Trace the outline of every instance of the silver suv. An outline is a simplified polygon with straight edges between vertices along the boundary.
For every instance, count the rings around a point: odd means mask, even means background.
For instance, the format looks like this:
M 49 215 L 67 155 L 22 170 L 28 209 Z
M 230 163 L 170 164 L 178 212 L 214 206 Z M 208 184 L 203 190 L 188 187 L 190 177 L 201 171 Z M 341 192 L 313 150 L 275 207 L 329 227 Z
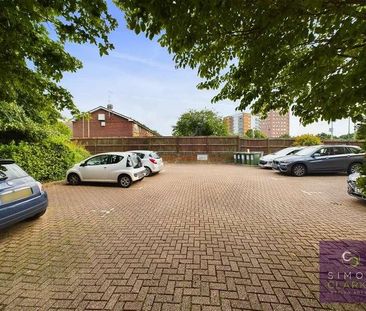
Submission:
M 277 170 L 283 173 L 289 174 L 300 177 L 310 173 L 321 173 L 342 172 L 346 172 L 349 174 L 356 172 L 364 162 L 365 154 L 360 147 L 356 146 L 342 145 L 319 145 L 307 147 L 293 155 L 287 156 L 277 159 L 273 163 L 273 169 Z

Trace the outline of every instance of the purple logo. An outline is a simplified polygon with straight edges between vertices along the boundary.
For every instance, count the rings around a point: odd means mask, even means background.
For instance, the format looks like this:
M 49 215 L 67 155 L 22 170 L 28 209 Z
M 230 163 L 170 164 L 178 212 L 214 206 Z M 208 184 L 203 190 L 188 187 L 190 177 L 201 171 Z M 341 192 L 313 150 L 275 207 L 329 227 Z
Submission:
M 351 303 L 366 302 L 366 241 L 361 241 L 343 240 L 341 241 L 320 241 L 320 248 L 319 264 L 320 268 L 319 272 L 320 286 L 320 303 L 332 303 L 336 302 Z

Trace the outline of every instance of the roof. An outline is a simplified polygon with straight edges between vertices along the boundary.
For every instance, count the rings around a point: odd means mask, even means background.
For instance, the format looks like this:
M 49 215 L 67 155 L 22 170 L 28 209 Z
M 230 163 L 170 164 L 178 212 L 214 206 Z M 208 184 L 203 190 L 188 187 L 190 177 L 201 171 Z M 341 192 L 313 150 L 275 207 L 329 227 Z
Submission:
M 145 125 L 141 123 L 134 119 L 107 108 L 102 106 L 99 106 L 87 112 L 92 113 L 98 110 L 103 110 L 107 112 L 113 113 L 115 115 L 125 119 L 136 124 L 147 131 L 152 133 L 157 136 L 161 136 L 158 132 L 149 128 Z

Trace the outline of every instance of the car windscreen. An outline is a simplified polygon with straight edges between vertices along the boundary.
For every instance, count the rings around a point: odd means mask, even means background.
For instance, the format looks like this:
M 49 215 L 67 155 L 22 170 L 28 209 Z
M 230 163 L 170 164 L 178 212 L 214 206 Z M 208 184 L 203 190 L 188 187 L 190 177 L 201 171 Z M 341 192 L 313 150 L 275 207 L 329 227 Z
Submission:
M 8 180 L 25 177 L 29 175 L 24 171 L 17 165 L 13 163 L 11 164 L 0 164 L 0 181 L 3 180 Z
M 284 155 L 288 155 L 290 152 L 295 150 L 294 148 L 290 147 L 288 148 L 287 148 L 280 150 L 276 152 L 275 151 L 275 155 L 280 155 L 278 156 Z
M 315 146 L 317 147 L 308 147 L 301 150 L 295 153 L 295 155 L 304 156 L 310 155 L 317 151 L 318 149 L 319 151 L 319 146 Z

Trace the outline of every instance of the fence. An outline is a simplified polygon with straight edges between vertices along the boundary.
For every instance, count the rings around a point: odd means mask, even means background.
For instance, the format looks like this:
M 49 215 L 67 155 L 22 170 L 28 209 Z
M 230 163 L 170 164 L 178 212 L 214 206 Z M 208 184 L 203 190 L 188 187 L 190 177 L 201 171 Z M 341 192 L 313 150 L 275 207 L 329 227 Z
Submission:
M 92 154 L 115 151 L 142 150 L 153 150 L 158 152 L 169 162 L 197 160 L 197 154 L 208 154 L 209 162 L 232 162 L 234 152 L 243 151 L 261 151 L 266 154 L 277 151 L 292 145 L 295 139 L 280 139 L 276 138 L 262 139 L 248 139 L 235 136 L 224 137 L 210 136 L 180 137 L 165 136 L 161 137 L 133 137 L 111 138 L 82 138 L 74 139 L 74 141 L 84 146 Z M 327 140 L 322 143 L 327 144 L 345 144 L 363 146 L 364 142 L 360 141 Z

